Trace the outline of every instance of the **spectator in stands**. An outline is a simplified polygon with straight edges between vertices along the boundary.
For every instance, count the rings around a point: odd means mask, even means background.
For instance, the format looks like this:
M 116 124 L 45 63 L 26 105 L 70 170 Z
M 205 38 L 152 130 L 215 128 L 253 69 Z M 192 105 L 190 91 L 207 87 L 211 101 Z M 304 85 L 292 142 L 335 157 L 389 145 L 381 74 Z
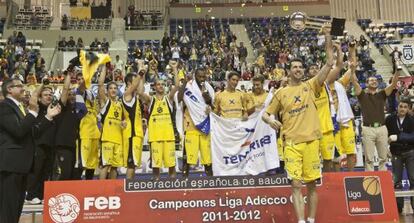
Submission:
M 174 43 L 172 47 L 171 48 L 172 59 L 180 60 L 178 59 L 180 59 L 180 55 L 181 49 L 177 44 L 178 43 Z
M 98 38 L 95 38 L 94 40 L 90 45 L 91 50 L 97 51 L 101 45 L 101 44 L 98 40 Z
M 151 24 L 152 28 L 150 29 L 155 30 L 156 30 L 158 25 L 158 17 L 155 12 L 153 14 L 152 12 L 151 19 Z
M 40 21 L 37 14 L 36 13 L 35 11 L 31 16 L 30 19 L 31 25 L 35 28 L 39 26 L 40 25 Z
M 19 44 L 24 48 L 26 45 L 26 38 L 23 34 L 22 32 L 18 32 L 16 39 L 15 44 Z
M 64 51 L 66 49 L 67 43 L 65 39 L 65 37 L 62 37 L 60 41 L 58 43 L 58 49 Z
M 408 178 L 410 185 L 410 190 L 414 189 L 414 133 L 414 119 L 408 113 L 412 105 L 410 101 L 406 100 L 402 100 L 399 102 L 397 114 L 392 114 L 386 118 L 386 127 L 387 127 L 390 145 L 390 150 L 392 154 L 392 161 L 394 181 L 394 185 L 395 189 L 402 189 L 402 178 L 404 166 L 407 172 Z M 404 206 L 404 198 L 397 198 L 397 205 L 399 213 L 401 213 Z M 414 198 L 411 196 L 411 205 L 414 210 Z
M 16 43 L 17 39 L 17 31 L 13 31 L 13 33 L 8 39 L 8 44 L 12 44 L 12 45 Z
M 161 41 L 161 45 L 164 50 L 166 48 L 169 47 L 170 43 L 170 38 L 167 33 L 168 32 L 165 32 L 163 37 Z
M 357 78 L 353 77 L 353 83 L 355 90 L 355 94 L 358 98 L 361 108 L 363 118 L 362 137 L 365 158 L 365 171 L 374 171 L 374 153 L 376 148 L 379 158 L 379 171 L 387 170 L 385 163 L 387 159 L 388 150 L 387 133 L 387 129 L 385 125 L 385 114 L 384 110 L 386 97 L 391 94 L 397 83 L 399 75 L 399 70 L 394 75 L 392 82 L 393 83 L 383 90 L 377 91 L 378 85 L 377 79 L 375 76 L 367 78 L 367 88 L 365 91 L 361 88 Z
M 398 49 L 398 47 L 394 47 L 394 49 L 389 55 L 391 58 L 394 65 L 397 62 L 395 61 L 400 61 L 401 59 L 402 54 Z
M 131 29 L 131 27 L 135 26 L 135 22 L 136 18 L 135 17 L 134 12 L 128 11 L 128 12 L 124 19 L 125 20 L 125 24 L 128 29 Z
M 61 29 L 63 30 L 67 30 L 68 26 L 68 22 L 69 20 L 67 15 L 65 13 L 62 17 L 62 24 Z
M 116 55 L 114 64 L 115 68 L 113 69 L 118 70 L 124 71 L 122 70 L 124 70 L 124 66 L 125 66 L 124 62 L 121 60 L 119 55 Z
M 109 49 L 109 43 L 104 36 L 102 43 L 101 42 L 101 47 L 104 51 L 108 51 Z
M 180 46 L 184 47 L 187 47 L 190 42 L 190 39 L 186 32 L 183 32 L 182 36 L 180 37 L 179 41 L 182 45 Z
M 76 42 L 74 40 L 73 36 L 70 36 L 68 42 L 67 40 L 66 46 L 72 50 L 75 48 L 76 44 Z
M 82 39 L 80 36 L 77 41 L 76 47 L 78 48 L 76 49 L 80 49 L 84 48 L 84 44 Z
M 34 65 L 35 71 L 36 73 L 40 72 L 41 69 L 44 64 L 45 66 L 45 60 L 42 58 L 40 53 L 37 53 Z

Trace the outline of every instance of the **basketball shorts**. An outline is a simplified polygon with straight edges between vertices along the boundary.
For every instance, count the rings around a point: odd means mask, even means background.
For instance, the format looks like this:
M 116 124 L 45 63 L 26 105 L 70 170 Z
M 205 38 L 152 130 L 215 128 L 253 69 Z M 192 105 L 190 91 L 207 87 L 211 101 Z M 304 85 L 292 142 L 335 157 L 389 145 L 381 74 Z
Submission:
M 141 137 L 131 137 L 129 138 L 124 140 L 124 147 L 123 145 L 124 150 L 124 154 L 129 154 L 123 156 L 124 160 L 124 167 L 128 167 L 132 168 L 135 167 L 139 167 L 141 164 L 142 153 L 143 143 L 143 138 Z
M 101 152 L 101 164 L 104 166 L 121 167 L 123 166 L 123 148 L 121 144 L 120 144 L 104 141 L 103 143 L 102 141 Z
M 151 149 L 152 167 L 155 168 L 168 167 L 166 168 L 173 167 L 174 167 L 176 162 L 175 151 L 175 141 L 156 141 L 150 143 Z
M 352 121 L 349 121 L 347 126 L 340 125 L 340 131 L 335 134 L 335 145 L 339 151 L 340 155 L 347 154 L 345 155 L 352 154 L 356 154 L 356 153 L 355 132 L 353 128 L 353 124 Z
M 200 152 L 201 159 L 200 161 L 202 165 L 207 165 L 212 163 L 211 158 L 211 156 L 210 135 L 206 135 L 197 131 L 188 131 L 185 135 L 185 147 L 187 158 L 187 163 L 193 165 L 197 164 L 198 156 Z
M 322 137 L 319 141 L 320 145 L 320 152 L 323 159 L 324 160 L 332 160 L 334 156 L 334 152 L 335 140 L 334 135 L 332 131 L 326 133 L 325 134 L 324 132 Z
M 79 140 L 79 145 L 78 145 L 80 149 L 80 155 L 82 167 L 88 169 L 94 169 L 98 167 L 99 161 L 99 139 L 95 139 L 85 138 Z
M 284 155 L 285 157 L 285 168 L 287 172 L 289 179 L 296 180 L 300 180 L 306 183 L 321 178 L 321 169 L 319 151 L 319 140 L 315 140 L 313 141 L 296 144 L 291 143 L 293 142 L 287 142 L 285 145 Z

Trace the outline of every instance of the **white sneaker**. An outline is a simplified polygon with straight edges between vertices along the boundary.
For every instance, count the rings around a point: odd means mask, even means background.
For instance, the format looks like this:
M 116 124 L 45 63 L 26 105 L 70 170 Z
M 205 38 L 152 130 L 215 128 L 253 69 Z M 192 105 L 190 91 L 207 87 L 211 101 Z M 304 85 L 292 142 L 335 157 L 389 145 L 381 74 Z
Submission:
M 28 203 L 34 205 L 41 204 L 42 201 L 38 198 L 34 198 L 30 201 L 28 201 Z

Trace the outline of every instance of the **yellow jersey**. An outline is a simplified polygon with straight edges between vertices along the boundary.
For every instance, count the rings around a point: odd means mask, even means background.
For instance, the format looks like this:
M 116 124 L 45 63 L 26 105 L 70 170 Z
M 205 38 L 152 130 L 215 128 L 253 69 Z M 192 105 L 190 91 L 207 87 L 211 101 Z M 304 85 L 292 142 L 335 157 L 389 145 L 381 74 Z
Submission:
M 297 86 L 288 85 L 288 86 L 277 91 L 274 96 L 269 106 L 266 110 L 267 113 L 276 115 L 280 114 L 283 127 L 283 135 L 285 138 L 286 142 L 292 142 L 296 144 L 316 140 L 320 138 L 321 134 L 318 113 L 315 104 L 315 94 L 320 92 L 321 87 L 318 83 L 316 78 L 313 78 L 305 82 L 304 82 Z
M 153 96 L 150 105 L 150 114 L 148 122 L 148 142 L 161 141 L 175 141 L 174 126 L 173 127 L 172 116 L 171 112 L 172 110 L 172 106 L 165 95 L 162 99 L 159 99 L 155 96 Z
M 80 123 L 80 127 L 79 134 L 81 139 L 85 139 L 89 138 L 90 139 L 99 139 L 101 135 L 101 133 L 98 127 L 97 114 L 98 116 L 98 105 L 95 101 L 87 100 L 85 98 L 85 105 L 87 109 L 87 114 L 81 119 Z
M 226 89 L 221 92 L 217 93 L 214 102 L 214 109 L 217 114 L 222 117 L 227 118 L 242 118 L 244 112 L 245 112 L 253 107 L 253 103 L 251 98 L 245 93 L 238 90 L 231 92 L 227 91 Z
M 253 102 L 253 106 L 257 108 L 263 108 L 265 101 L 268 95 L 268 93 L 264 91 L 262 94 L 258 95 L 252 92 L 247 94 L 251 97 L 251 98 Z
M 330 109 L 330 103 L 329 96 L 327 90 L 327 89 L 324 85 L 321 89 L 320 93 L 319 94 L 317 93 L 315 98 L 315 102 L 319 118 L 320 125 L 321 129 L 320 129 L 322 133 L 326 133 L 334 130 L 333 125 Z
M 122 144 L 123 134 L 121 123 L 123 119 L 125 116 L 122 104 L 120 101 L 112 101 L 108 99 L 104 107 L 102 108 L 101 113 L 103 126 L 102 131 L 102 135 L 101 140 L 118 144 Z

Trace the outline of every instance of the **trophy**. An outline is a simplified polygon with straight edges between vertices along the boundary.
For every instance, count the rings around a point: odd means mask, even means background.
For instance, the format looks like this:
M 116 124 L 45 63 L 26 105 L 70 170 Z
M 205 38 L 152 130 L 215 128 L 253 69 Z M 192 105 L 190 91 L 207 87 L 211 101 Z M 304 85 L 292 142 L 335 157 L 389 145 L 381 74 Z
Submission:
M 289 23 L 292 29 L 299 31 L 303 31 L 307 28 L 320 30 L 324 25 L 328 23 L 331 24 L 331 34 L 335 36 L 342 36 L 345 28 L 345 19 L 335 18 L 331 21 L 323 19 L 311 17 L 307 16 L 307 14 L 303 12 L 293 12 L 289 17 Z

